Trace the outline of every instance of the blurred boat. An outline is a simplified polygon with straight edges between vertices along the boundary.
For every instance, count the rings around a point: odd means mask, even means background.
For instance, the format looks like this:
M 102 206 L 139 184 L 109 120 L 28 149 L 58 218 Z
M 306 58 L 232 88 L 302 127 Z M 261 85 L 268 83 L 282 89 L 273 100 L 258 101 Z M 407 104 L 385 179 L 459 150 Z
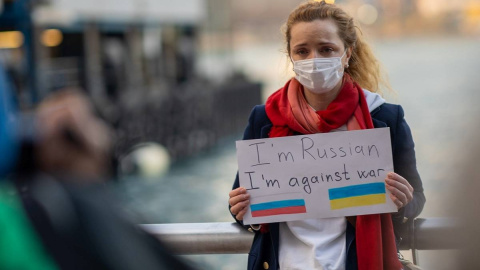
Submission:
M 219 75 L 220 80 L 214 80 L 204 77 L 197 62 L 199 33 L 208 15 L 206 0 L 180 0 L 176 1 L 156 0 L 16 0 L 1 2 L 0 25 L 0 58 L 15 83 L 18 103 L 23 108 L 32 107 L 50 93 L 64 88 L 73 87 L 83 88 L 93 101 L 99 114 L 117 130 L 116 157 L 126 153 L 135 145 L 144 142 L 153 142 L 164 146 L 173 160 L 197 153 L 210 147 L 223 137 L 241 132 L 246 124 L 245 120 L 253 106 L 261 102 L 261 84 L 247 80 L 242 74 Z

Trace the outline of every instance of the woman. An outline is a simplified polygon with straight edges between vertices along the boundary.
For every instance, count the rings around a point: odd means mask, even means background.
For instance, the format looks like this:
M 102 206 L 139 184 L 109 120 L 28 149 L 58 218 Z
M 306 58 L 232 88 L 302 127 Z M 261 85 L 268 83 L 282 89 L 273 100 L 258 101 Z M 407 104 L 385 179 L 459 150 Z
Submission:
M 398 208 L 398 213 L 306 220 L 266 224 L 251 227 L 250 231 L 255 230 L 255 236 L 249 256 L 248 269 L 401 269 L 397 254 L 396 240 L 393 229 L 406 219 L 416 217 L 421 211 L 425 202 L 422 185 L 416 166 L 414 146 L 410 130 L 403 117 L 403 109 L 398 105 L 387 104 L 377 93 L 380 83 L 384 83 L 380 75 L 379 65 L 367 44 L 363 41 L 358 28 L 351 17 L 338 7 L 321 1 L 305 3 L 296 8 L 290 15 L 286 24 L 285 36 L 288 55 L 292 62 L 296 76 L 287 82 L 285 86 L 270 96 L 264 106 L 257 106 L 253 109 L 244 136 L 245 140 L 252 139 L 384 127 L 390 127 L 395 172 L 390 172 L 385 180 L 386 187 L 391 193 L 391 198 Z M 230 211 L 240 225 L 249 204 L 249 197 L 244 187 L 239 187 L 238 174 L 229 197 Z

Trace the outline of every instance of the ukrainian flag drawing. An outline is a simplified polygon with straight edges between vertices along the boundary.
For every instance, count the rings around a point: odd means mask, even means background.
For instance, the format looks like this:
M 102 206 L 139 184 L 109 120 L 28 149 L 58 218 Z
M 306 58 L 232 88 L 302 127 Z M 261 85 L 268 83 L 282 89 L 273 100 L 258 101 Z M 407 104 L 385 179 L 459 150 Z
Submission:
M 329 195 L 331 210 L 336 210 L 346 208 L 364 206 L 386 203 L 386 197 L 385 184 L 382 182 L 378 182 L 376 183 L 372 183 L 357 185 L 328 189 Z
M 266 202 L 251 205 L 251 209 L 252 217 L 261 217 L 278 215 L 289 214 L 297 214 L 306 213 L 305 201 L 302 199 L 291 199 L 289 200 L 282 200 Z

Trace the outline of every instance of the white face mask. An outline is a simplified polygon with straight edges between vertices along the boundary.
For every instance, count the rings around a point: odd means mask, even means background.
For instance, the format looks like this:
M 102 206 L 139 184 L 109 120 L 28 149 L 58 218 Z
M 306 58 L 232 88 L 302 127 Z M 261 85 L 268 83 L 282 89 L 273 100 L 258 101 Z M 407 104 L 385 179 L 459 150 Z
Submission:
M 293 61 L 294 65 L 294 70 L 296 74 L 296 79 L 306 88 L 312 92 L 319 94 L 331 91 L 339 82 L 343 76 L 344 70 L 342 66 L 342 59 L 346 53 L 346 49 L 344 53 L 341 57 L 323 58 L 314 58 L 303 60 Z

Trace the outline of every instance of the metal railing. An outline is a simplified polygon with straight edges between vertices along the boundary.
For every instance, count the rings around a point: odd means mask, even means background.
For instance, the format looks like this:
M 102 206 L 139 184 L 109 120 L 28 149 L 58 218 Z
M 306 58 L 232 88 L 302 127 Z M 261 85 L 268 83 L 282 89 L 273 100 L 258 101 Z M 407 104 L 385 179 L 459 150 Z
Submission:
M 253 239 L 254 233 L 245 230 L 236 223 L 223 222 L 219 223 L 191 223 L 169 224 L 156 224 L 140 225 L 144 230 L 152 234 L 169 246 L 174 253 L 179 254 L 231 254 L 248 253 Z M 403 250 L 412 250 L 414 264 L 418 261 L 417 250 L 429 250 L 452 249 L 458 248 L 458 241 L 452 231 L 459 229 L 457 220 L 449 218 L 418 218 L 406 224 L 405 228 L 407 239 L 404 238 L 400 247 Z

